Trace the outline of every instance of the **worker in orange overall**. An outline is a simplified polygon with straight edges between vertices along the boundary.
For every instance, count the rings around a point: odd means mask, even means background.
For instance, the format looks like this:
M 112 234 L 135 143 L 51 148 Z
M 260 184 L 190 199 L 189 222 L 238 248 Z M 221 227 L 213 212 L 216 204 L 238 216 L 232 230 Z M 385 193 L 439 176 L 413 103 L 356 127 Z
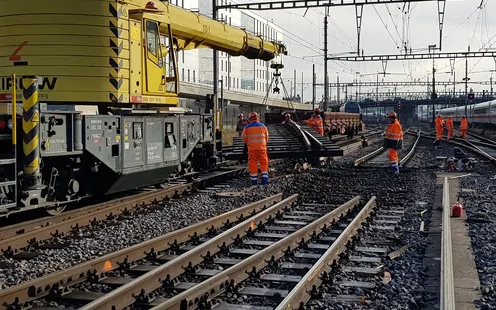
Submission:
M 462 116 L 461 120 L 460 131 L 460 136 L 464 139 L 466 139 L 467 132 L 469 124 L 467 119 L 466 116 Z
M 281 123 L 283 124 L 287 124 L 290 119 L 291 119 L 291 115 L 289 113 L 285 113 L 285 120 Z
M 454 136 L 454 126 L 453 121 L 451 116 L 449 116 L 446 122 L 446 126 L 448 130 L 447 140 L 451 140 L 449 139 Z
M 444 127 L 444 123 L 442 115 L 438 115 L 438 116 L 435 121 L 436 133 L 436 140 L 442 140 L 443 136 Z
M 268 170 L 268 163 L 267 146 L 269 134 L 265 125 L 260 122 L 259 115 L 255 112 L 251 112 L 248 119 L 248 123 L 245 127 L 242 134 L 242 138 L 248 149 L 248 163 L 250 171 L 251 181 L 253 185 L 258 185 L 258 165 L 260 162 L 260 166 L 262 174 L 262 184 L 268 184 L 269 179 Z
M 403 133 L 402 128 L 397 118 L 397 114 L 394 112 L 389 112 L 387 116 L 390 122 L 386 130 L 385 135 L 385 139 L 383 145 L 384 149 L 388 149 L 388 157 L 390 161 L 390 164 L 395 174 L 399 174 L 399 163 L 398 154 L 397 150 L 402 148 L 403 142 Z
M 322 117 L 320 115 L 320 110 L 319 108 L 315 108 L 314 113 L 310 119 L 305 121 L 308 125 L 316 131 L 322 136 L 324 136 L 324 126 Z
M 238 116 L 238 120 L 236 126 L 236 130 L 238 133 L 240 138 L 242 134 L 242 132 L 244 128 L 248 123 L 248 122 L 245 118 L 244 120 L 244 116 L 241 112 Z

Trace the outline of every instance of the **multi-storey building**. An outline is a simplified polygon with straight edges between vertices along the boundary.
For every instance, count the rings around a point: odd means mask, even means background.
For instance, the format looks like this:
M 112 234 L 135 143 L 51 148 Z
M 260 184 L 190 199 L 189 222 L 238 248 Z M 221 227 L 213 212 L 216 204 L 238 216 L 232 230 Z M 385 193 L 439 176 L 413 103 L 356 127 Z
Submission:
M 218 52 L 219 76 L 219 80 L 222 79 L 224 89 L 242 92 L 248 92 L 258 94 L 264 96 L 268 89 L 272 79 L 272 71 L 270 68 L 270 62 L 266 62 L 261 60 L 249 60 L 243 57 L 232 57 L 223 52 Z M 181 51 L 178 58 L 180 79 L 184 82 L 194 83 L 208 85 L 213 85 L 213 54 L 211 49 L 197 49 L 188 51 Z M 222 20 L 227 24 L 244 28 L 251 33 L 262 36 L 265 40 L 283 41 L 282 29 L 274 24 L 259 16 L 251 12 L 232 9 L 218 10 L 218 20 Z M 196 11 L 203 15 L 212 17 L 212 0 L 170 0 L 171 4 L 191 10 Z M 270 97 L 275 98 L 279 98 L 283 97 L 282 91 L 280 95 L 273 94 L 271 89 Z M 223 4 L 227 4 L 228 0 L 217 0 Z

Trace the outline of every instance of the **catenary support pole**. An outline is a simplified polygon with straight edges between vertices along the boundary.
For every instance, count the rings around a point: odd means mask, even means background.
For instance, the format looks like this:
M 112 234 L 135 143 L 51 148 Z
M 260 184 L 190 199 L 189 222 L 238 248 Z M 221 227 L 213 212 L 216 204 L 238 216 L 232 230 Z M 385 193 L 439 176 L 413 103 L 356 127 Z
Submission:
M 329 7 L 325 7 L 324 26 L 324 80 L 324 94 L 323 109 L 324 111 L 328 111 L 328 79 L 327 81 L 328 73 L 328 23 Z
M 312 84 L 312 109 L 315 109 L 316 99 L 316 79 L 315 64 L 313 64 Z

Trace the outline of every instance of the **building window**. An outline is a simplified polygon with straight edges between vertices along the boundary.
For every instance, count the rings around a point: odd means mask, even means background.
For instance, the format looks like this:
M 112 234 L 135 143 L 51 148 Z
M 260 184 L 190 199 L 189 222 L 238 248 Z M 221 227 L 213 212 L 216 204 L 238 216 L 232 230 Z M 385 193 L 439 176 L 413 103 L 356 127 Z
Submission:
M 182 69 L 181 80 L 184 81 L 185 74 L 185 70 L 183 67 Z
M 196 82 L 195 69 L 194 71 L 193 69 L 193 83 L 197 83 Z
M 187 81 L 190 82 L 190 69 L 188 69 L 187 74 L 188 72 L 187 77 Z

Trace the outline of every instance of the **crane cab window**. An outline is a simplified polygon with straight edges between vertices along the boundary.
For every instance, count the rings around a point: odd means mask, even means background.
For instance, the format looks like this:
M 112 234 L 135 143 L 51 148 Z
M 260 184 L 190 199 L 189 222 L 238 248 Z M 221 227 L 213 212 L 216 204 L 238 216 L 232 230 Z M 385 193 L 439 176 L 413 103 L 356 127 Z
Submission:
M 153 21 L 147 20 L 146 23 L 146 38 L 147 42 L 146 43 L 148 54 L 148 58 L 158 65 L 160 67 L 162 67 L 162 57 L 160 39 L 159 31 L 158 27 L 158 23 Z

